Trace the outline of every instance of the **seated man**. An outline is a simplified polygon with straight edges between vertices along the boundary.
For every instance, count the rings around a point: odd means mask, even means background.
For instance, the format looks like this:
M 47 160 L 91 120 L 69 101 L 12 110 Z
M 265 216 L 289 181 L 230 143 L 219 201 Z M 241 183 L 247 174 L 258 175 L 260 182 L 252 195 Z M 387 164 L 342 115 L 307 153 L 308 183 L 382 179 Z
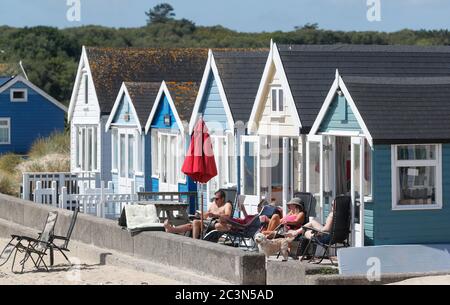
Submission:
M 204 221 L 204 233 L 215 229 L 221 231 L 228 231 L 228 226 L 224 222 L 219 220 L 221 217 L 230 218 L 232 213 L 232 206 L 229 202 L 225 202 L 225 191 L 219 191 L 215 193 L 214 202 L 211 204 L 206 213 L 201 213 L 201 217 L 203 217 Z M 170 224 L 168 220 L 165 221 L 164 226 L 167 233 L 183 234 L 187 232 L 192 231 L 192 235 L 194 239 L 200 238 L 202 220 L 195 219 L 192 223 L 175 227 Z

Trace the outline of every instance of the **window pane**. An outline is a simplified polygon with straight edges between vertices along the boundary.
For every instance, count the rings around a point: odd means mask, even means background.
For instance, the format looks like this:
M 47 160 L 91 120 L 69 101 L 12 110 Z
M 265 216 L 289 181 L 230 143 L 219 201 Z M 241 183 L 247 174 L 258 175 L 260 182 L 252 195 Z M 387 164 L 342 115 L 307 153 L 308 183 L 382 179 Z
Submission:
M 284 109 L 284 99 L 283 90 L 279 90 L 278 93 L 279 91 L 279 107 L 278 111 L 282 112 Z
M 177 160 L 177 139 L 179 139 L 175 136 L 171 136 L 170 139 L 170 156 L 171 160 L 169 165 L 168 163 L 168 167 L 170 170 L 170 178 L 169 183 L 173 185 L 177 184 L 177 173 L 178 169 Z
M 134 173 L 134 155 L 135 139 L 133 135 L 128 135 L 128 177 L 131 178 L 133 177 Z
M 25 91 L 13 91 L 13 99 L 25 99 Z
M 364 163 L 365 161 L 364 168 L 364 195 L 367 196 L 371 196 L 372 194 L 372 151 L 370 146 L 366 139 L 365 141 L 365 146 Z
M 167 155 L 168 153 L 167 136 L 163 136 L 165 135 L 161 136 L 161 158 L 162 162 L 161 167 L 161 182 L 166 183 L 167 183 L 167 173 L 168 163 L 168 159 Z
M 86 151 L 88 158 L 88 171 L 92 171 L 92 156 L 93 156 L 92 152 L 93 132 L 93 131 L 90 127 L 88 130 L 88 134 L 87 153 Z
M 8 121 L 4 120 L 0 121 L 0 126 L 4 126 L 7 127 L 8 125 Z
M 118 140 L 118 132 L 117 130 L 113 130 L 112 133 L 112 137 L 113 155 L 113 169 L 116 170 L 118 169 L 118 149 L 119 145 Z
M 434 166 L 429 166 L 427 167 L 400 167 L 398 168 L 400 192 L 398 195 L 399 200 L 397 205 L 418 205 L 431 204 L 435 203 L 435 176 L 436 170 Z
M 97 127 L 94 127 L 93 130 L 93 145 L 92 143 L 93 149 L 93 170 L 97 170 Z
M 151 135 L 151 145 L 152 165 L 151 163 L 152 169 L 152 175 L 158 175 L 159 173 L 159 156 L 158 135 L 156 130 L 152 130 Z
M 0 128 L 0 143 L 7 143 L 8 141 L 8 129 L 6 128 Z
M 228 135 L 227 147 L 228 149 L 228 179 L 230 183 L 236 183 L 236 174 L 235 165 L 236 167 L 235 160 L 235 152 L 234 135 L 230 133 Z
M 256 170 L 257 162 L 257 157 L 255 151 L 255 143 L 245 142 L 244 169 L 244 187 L 245 195 L 257 195 L 256 185 L 257 177 L 256 178 L 257 172 L 257 168 Z
M 436 145 L 408 145 L 406 146 L 398 146 L 397 151 L 397 156 L 398 160 L 436 160 Z
M 89 88 L 88 75 L 85 75 L 84 78 L 85 82 L 84 80 L 85 98 L 85 104 L 88 104 L 89 90 L 88 92 Z
M 120 177 L 126 178 L 125 167 L 125 150 L 126 152 L 125 143 L 125 135 L 121 133 L 120 138 Z
M 86 171 L 87 170 L 86 165 L 86 149 L 85 151 L 86 145 L 86 128 L 82 128 L 81 143 L 81 153 L 82 151 L 81 158 L 81 166 L 82 170 Z
M 273 89 L 272 92 L 272 111 L 277 111 L 277 90 Z

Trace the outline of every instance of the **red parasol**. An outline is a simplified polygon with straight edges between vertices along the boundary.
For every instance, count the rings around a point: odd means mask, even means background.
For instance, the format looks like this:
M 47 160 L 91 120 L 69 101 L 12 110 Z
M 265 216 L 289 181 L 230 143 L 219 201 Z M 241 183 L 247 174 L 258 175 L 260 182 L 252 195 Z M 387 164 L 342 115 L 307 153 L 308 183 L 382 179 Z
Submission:
M 201 117 L 195 126 L 191 139 L 190 145 L 181 171 L 184 173 L 195 181 L 201 183 L 206 183 L 208 182 L 217 175 L 217 169 L 214 156 L 211 140 L 205 123 Z M 203 190 L 201 193 L 201 212 L 203 212 Z M 201 214 L 202 226 L 202 233 L 203 231 L 203 214 Z

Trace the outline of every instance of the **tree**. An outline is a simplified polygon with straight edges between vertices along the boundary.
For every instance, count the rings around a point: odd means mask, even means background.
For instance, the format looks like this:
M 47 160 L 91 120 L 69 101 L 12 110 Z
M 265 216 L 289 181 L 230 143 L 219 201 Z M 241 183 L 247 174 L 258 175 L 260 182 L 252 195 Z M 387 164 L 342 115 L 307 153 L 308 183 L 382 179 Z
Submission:
M 318 23 L 307 23 L 303 26 L 295 26 L 294 28 L 297 30 L 318 30 L 319 28 L 319 27 Z
M 162 3 L 157 5 L 144 14 L 148 17 L 147 23 L 148 25 L 158 23 L 165 23 L 170 20 L 173 20 L 175 16 L 174 9 L 170 4 L 166 3 Z

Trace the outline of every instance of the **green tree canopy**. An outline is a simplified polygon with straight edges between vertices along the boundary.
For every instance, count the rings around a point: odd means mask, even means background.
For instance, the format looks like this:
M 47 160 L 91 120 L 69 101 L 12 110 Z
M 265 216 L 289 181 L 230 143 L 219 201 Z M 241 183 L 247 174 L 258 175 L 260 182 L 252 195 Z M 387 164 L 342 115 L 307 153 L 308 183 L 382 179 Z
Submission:
M 148 18 L 147 23 L 148 25 L 158 23 L 165 23 L 170 20 L 173 20 L 175 16 L 174 9 L 170 4 L 166 3 L 162 3 L 155 6 L 147 12 L 145 13 Z

